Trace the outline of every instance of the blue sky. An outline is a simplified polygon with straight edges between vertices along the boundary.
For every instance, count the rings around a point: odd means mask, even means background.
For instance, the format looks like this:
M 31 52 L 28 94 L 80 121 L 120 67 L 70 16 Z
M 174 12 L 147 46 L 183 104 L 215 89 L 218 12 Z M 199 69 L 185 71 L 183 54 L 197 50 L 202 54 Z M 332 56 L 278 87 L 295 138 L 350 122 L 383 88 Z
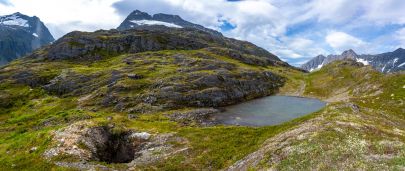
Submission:
M 57 0 L 0 0 L 0 16 L 18 11 L 30 15 L 35 15 L 41 18 L 57 38 L 73 30 L 92 31 L 100 29 L 109 29 L 117 27 L 120 23 L 131 11 L 138 9 L 152 14 L 159 13 L 165 13 L 176 14 L 189 21 L 219 30 L 226 36 L 249 41 L 268 50 L 293 65 L 298 65 L 319 54 L 336 54 L 348 49 L 352 49 L 359 53 L 373 54 L 395 50 L 400 47 L 405 47 L 405 0 L 399 0 L 294 0 L 188 0 Z

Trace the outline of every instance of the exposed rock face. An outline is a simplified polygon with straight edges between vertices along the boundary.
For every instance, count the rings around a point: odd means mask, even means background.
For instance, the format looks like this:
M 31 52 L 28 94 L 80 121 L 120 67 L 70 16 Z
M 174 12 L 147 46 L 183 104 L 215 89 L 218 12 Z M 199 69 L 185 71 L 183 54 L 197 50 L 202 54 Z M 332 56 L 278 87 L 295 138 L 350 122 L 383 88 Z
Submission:
M 173 28 L 161 26 L 141 26 L 130 30 L 120 31 L 116 30 L 89 32 L 73 32 L 66 35 L 52 44 L 37 51 L 23 60 L 16 70 L 10 74 L 4 75 L 0 73 L 0 77 L 21 84 L 43 88 L 49 94 L 61 97 L 78 97 L 78 106 L 93 111 L 105 109 L 135 114 L 156 112 L 171 109 L 175 110 L 190 107 L 219 107 L 237 103 L 273 94 L 285 83 L 285 79 L 269 70 L 267 66 L 285 67 L 289 69 L 295 69 L 269 52 L 248 42 L 227 38 L 221 35 L 213 34 L 194 28 Z M 24 67 L 23 72 L 18 71 Z M 158 18 L 165 15 L 157 15 Z
M 179 16 L 178 15 L 162 14 L 163 13 L 156 14 L 152 16 L 147 13 L 137 10 L 136 10 L 129 14 L 128 16 L 120 25 L 117 29 L 120 30 L 127 30 L 135 28 L 146 25 L 161 25 L 169 27 L 182 28 L 191 28 L 203 31 L 212 34 L 219 36 L 223 36 L 220 32 L 210 29 L 204 27 L 184 20 Z
M 177 112 L 169 115 L 168 117 L 172 120 L 183 124 L 186 125 L 190 124 L 194 122 L 198 124 L 204 125 L 208 125 L 212 124 L 207 122 L 211 114 L 212 114 L 220 112 L 218 109 L 210 108 L 199 108 L 201 109 L 190 110 L 192 111 L 181 112 Z
M 377 70 L 381 72 L 385 72 L 385 73 L 398 71 L 405 70 L 405 49 L 399 48 L 393 52 L 389 52 L 375 55 L 360 55 L 356 54 L 353 50 L 349 50 L 344 52 L 340 55 L 328 55 L 326 58 L 322 55 L 317 56 L 301 66 L 304 70 L 311 71 L 319 69 L 323 66 L 334 61 L 339 60 L 350 59 L 364 64 L 365 65 L 370 65 Z
M 23 72 L 17 72 L 11 76 L 18 83 L 42 88 L 51 94 L 63 97 L 72 97 L 81 96 L 78 101 L 83 107 L 88 107 L 92 109 L 111 108 L 117 111 L 126 112 L 130 114 L 155 112 L 170 109 L 178 109 L 186 107 L 219 107 L 273 94 L 285 83 L 285 78 L 268 71 L 254 70 L 243 68 L 233 63 L 223 61 L 219 58 L 225 58 L 253 66 L 284 65 L 282 61 L 273 61 L 267 58 L 246 54 L 235 50 L 223 48 L 209 48 L 197 51 L 192 55 L 184 52 L 167 55 L 161 52 L 127 55 L 116 70 L 102 70 L 94 72 L 78 72 L 68 68 L 62 70 L 55 75 L 50 75 L 45 77 L 38 72 L 27 70 Z M 153 66 L 169 66 L 170 71 L 175 66 L 174 71 L 167 75 L 158 75 L 152 74 L 160 71 Z
M 401 48 L 398 49 L 392 52 L 389 52 L 376 55 L 364 55 L 364 58 L 367 59 L 368 63 L 378 70 L 379 71 L 387 73 L 392 72 L 400 71 L 404 71 L 405 69 L 405 49 Z
M 163 85 L 163 87 L 154 91 L 152 95 L 158 99 L 164 100 L 168 106 L 183 106 L 181 105 L 200 107 L 215 107 L 228 105 L 238 101 L 244 101 L 255 97 L 273 94 L 275 89 L 283 84 L 283 78 L 280 77 L 269 72 L 245 72 L 238 74 L 234 74 L 224 71 L 220 73 L 211 75 L 203 74 L 196 74 L 188 75 L 186 81 L 192 84 L 169 84 Z
M 44 85 L 43 88 L 52 94 L 61 95 L 68 94 L 66 93 L 77 94 L 83 94 L 84 92 L 88 92 L 92 90 L 87 88 L 93 83 L 90 82 L 92 78 L 89 76 L 79 74 L 72 72 L 68 70 L 64 70 L 61 74 L 50 80 L 48 84 Z M 82 89 L 84 87 L 87 89 Z
M 277 57 L 270 55 L 270 56 L 265 52 L 257 52 L 257 55 L 262 56 L 267 56 L 265 57 L 260 57 L 256 56 L 246 53 L 241 53 L 240 51 L 231 49 L 217 48 L 208 48 L 207 50 L 213 53 L 224 56 L 228 56 L 236 60 L 238 60 L 244 63 L 252 65 L 265 66 L 270 66 L 268 65 L 277 66 L 289 66 L 287 63 L 280 61 L 277 60 Z
M 175 150 L 175 148 L 167 142 L 178 141 L 184 141 L 179 143 L 184 143 L 185 140 L 180 138 L 175 138 L 170 134 L 154 135 L 144 132 L 140 132 L 128 131 L 117 133 L 112 132 L 112 128 L 104 126 L 99 126 L 93 127 L 91 122 L 82 121 L 55 132 L 53 140 L 55 144 L 55 147 L 48 150 L 44 153 L 44 156 L 49 159 L 62 155 L 70 155 L 75 160 L 84 162 L 95 161 L 100 161 L 110 163 L 132 163 L 129 165 L 134 165 L 147 164 L 138 162 L 148 159 L 152 162 L 158 158 L 162 157 L 160 153 L 155 153 L 158 151 L 167 155 Z M 74 166 L 76 163 L 63 163 L 63 165 Z M 87 166 L 83 165 L 83 167 L 89 167 L 87 163 Z
M 39 18 L 35 16 L 31 17 L 24 15 L 20 13 L 15 13 L 13 14 L 4 16 L 0 16 L 0 65 L 3 65 L 17 58 L 25 55 L 42 46 L 47 45 L 55 40 L 45 25 L 41 22 Z
M 36 87 L 44 85 L 48 83 L 50 78 L 38 75 L 29 71 L 22 71 L 13 75 L 13 77 L 16 81 L 18 83 L 28 85 L 32 87 Z

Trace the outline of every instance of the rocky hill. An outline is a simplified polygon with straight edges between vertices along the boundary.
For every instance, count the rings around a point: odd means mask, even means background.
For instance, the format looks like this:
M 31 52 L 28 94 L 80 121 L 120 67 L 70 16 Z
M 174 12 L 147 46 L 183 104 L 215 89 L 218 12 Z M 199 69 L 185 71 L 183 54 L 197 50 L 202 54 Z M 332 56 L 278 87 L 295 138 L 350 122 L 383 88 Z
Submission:
M 250 169 L 265 170 L 348 170 L 352 169 L 367 170 L 402 170 L 405 153 L 405 118 L 404 114 L 405 80 L 403 73 L 384 74 L 353 60 L 334 61 L 311 73 L 292 67 L 269 52 L 248 42 L 232 39 L 195 28 L 175 28 L 162 25 L 146 25 L 127 30 L 102 30 L 94 32 L 72 32 L 48 46 L 39 49 L 30 55 L 12 62 L 0 68 L 0 170 L 246 170 Z M 327 106 L 317 112 L 279 125 L 262 127 L 228 126 L 219 125 L 209 118 L 222 110 L 222 107 L 274 94 L 289 95 L 318 98 L 328 102 Z
M 374 55 L 360 55 L 356 54 L 353 50 L 349 50 L 345 51 L 340 55 L 328 55 L 326 58 L 322 55 L 317 56 L 300 67 L 308 71 L 313 71 L 319 69 L 323 66 L 334 61 L 339 60 L 350 59 L 355 60 L 364 64 L 365 65 L 370 65 L 378 71 L 386 73 L 400 71 L 405 70 L 405 49 L 400 48 L 392 52 L 390 52 Z
M 26 55 L 30 53 L 34 50 L 50 43 L 55 40 L 52 35 L 51 35 L 46 26 L 42 23 L 38 17 L 30 17 L 20 13 L 16 13 L 4 16 L 0 16 L 0 65 L 3 65 L 19 57 Z
M 122 163 L 135 162 L 133 154 L 125 154 L 129 150 L 135 150 L 139 156 L 136 160 L 148 160 L 148 156 L 158 159 L 163 156 L 186 147 L 169 145 L 183 136 L 171 134 L 169 130 L 146 130 L 135 123 L 149 124 L 140 118 L 147 117 L 161 117 L 168 124 L 187 129 L 189 125 L 207 125 L 205 117 L 220 110 L 215 108 L 277 93 L 279 87 L 284 85 L 286 78 L 277 73 L 283 70 L 290 72 L 301 72 L 267 51 L 248 42 L 228 38 L 193 28 L 173 28 L 162 26 L 143 26 L 124 31 L 113 30 L 90 32 L 71 32 L 50 45 L 36 51 L 32 54 L 0 68 L 0 101 L 1 129 L 6 131 L 2 132 L 0 150 L 3 154 L 12 153 L 19 156 L 10 158 L 6 155 L 1 155 L 0 159 L 4 164 L 1 169 L 25 169 L 34 162 L 34 168 L 41 169 L 49 167 L 63 166 L 82 169 L 97 166 L 94 162 Z M 52 135 L 53 139 L 35 139 L 35 142 L 26 141 L 30 136 L 36 135 L 41 132 L 46 136 Z M 55 132 L 59 127 L 73 124 L 69 132 Z M 168 151 L 148 154 L 149 146 Z M 140 143 L 139 149 L 124 142 Z M 20 142 L 13 137 L 18 134 L 26 143 Z M 69 139 L 70 144 L 55 145 Z M 109 145 L 110 143 L 123 145 L 115 148 Z M 76 161 L 87 163 L 82 165 L 77 165 Z M 123 141 L 115 140 L 114 137 L 120 137 Z M 23 157 L 27 149 L 31 152 Z M 123 119 L 127 120 L 122 122 L 115 119 Z M 85 127 L 89 130 L 77 130 Z M 105 126 L 104 118 L 109 123 Z M 158 123 L 158 127 L 166 125 Z M 132 124 L 123 124 L 128 121 Z M 63 159 L 67 155 L 71 157 Z M 121 151 L 116 153 L 111 151 Z

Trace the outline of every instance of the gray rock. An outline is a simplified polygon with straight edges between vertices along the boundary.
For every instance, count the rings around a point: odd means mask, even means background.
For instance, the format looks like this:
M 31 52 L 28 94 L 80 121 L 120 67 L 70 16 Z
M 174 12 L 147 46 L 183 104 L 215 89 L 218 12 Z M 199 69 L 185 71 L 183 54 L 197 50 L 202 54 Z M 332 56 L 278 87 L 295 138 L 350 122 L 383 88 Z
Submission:
M 136 115 L 132 114 L 128 114 L 128 119 L 132 120 L 133 119 L 137 119 L 139 117 Z
M 194 122 L 200 124 L 210 124 L 208 120 L 211 114 L 218 113 L 219 111 L 218 109 L 210 108 L 201 108 L 199 109 L 195 109 L 190 111 L 182 112 L 178 112 L 171 114 L 168 115 L 169 118 L 173 121 L 175 121 L 185 125 L 188 125 Z
M 143 79 L 144 77 L 144 76 L 137 74 L 128 74 L 127 77 L 133 79 L 138 80 L 139 79 Z
M 35 152 L 38 148 L 36 147 L 32 147 L 29 151 L 29 153 L 31 153 Z

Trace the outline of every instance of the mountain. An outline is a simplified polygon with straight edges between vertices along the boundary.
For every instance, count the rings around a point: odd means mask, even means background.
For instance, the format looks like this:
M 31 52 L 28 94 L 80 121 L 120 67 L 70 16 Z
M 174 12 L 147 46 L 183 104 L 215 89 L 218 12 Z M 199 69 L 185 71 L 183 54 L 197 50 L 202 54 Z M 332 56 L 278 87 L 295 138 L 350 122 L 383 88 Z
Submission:
M 300 67 L 308 71 L 311 71 L 315 69 L 320 69 L 323 65 L 323 63 L 326 58 L 326 57 L 322 55 L 319 55 L 315 57 Z
M 54 39 L 53 37 L 47 28 L 41 21 L 37 16 L 31 17 L 22 14 L 18 12 L 10 15 L 0 16 L 0 65 L 3 65 L 19 57 L 23 56 L 44 45 L 51 43 Z
M 360 55 L 356 54 L 353 50 L 349 50 L 345 51 L 340 55 L 328 55 L 327 57 L 321 58 L 318 56 L 312 59 L 300 67 L 308 71 L 313 71 L 319 69 L 326 64 L 330 63 L 337 60 L 350 59 L 355 60 L 364 64 L 365 65 L 370 65 L 378 71 L 386 73 L 400 71 L 405 70 L 405 49 L 400 48 L 392 52 L 390 52 L 374 55 Z
M 162 25 L 167 27 L 180 28 L 192 28 L 210 33 L 216 35 L 222 35 L 220 32 L 210 29 L 204 27 L 200 25 L 196 24 L 183 20 L 180 16 L 176 15 L 164 14 L 160 13 L 158 14 L 150 15 L 147 13 L 137 10 L 135 10 L 127 16 L 127 17 L 120 25 L 117 29 L 120 30 L 126 30 L 142 26 L 149 25 Z

